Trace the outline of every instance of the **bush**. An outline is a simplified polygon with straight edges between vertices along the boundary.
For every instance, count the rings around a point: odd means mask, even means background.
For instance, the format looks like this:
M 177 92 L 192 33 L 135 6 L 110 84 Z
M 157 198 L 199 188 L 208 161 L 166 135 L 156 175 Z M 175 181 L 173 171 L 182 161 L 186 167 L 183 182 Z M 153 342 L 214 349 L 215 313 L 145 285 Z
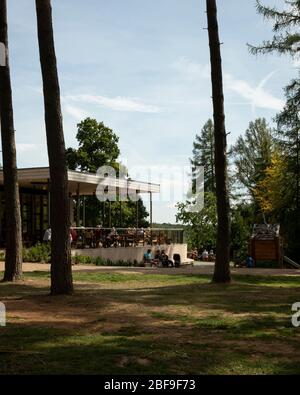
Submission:
M 115 262 L 109 259 L 105 260 L 104 258 L 98 257 L 93 258 L 88 256 L 76 255 L 72 257 L 72 263 L 77 264 L 84 264 L 82 265 L 88 264 L 92 264 L 98 266 L 115 267 L 119 266 L 120 267 L 127 267 L 138 266 L 137 262 L 133 263 L 130 261 L 119 260 Z
M 24 262 L 43 263 L 47 263 L 51 261 L 51 246 L 49 243 L 45 243 L 41 244 L 42 243 L 37 243 L 36 245 L 29 248 L 24 248 L 23 251 L 23 260 Z

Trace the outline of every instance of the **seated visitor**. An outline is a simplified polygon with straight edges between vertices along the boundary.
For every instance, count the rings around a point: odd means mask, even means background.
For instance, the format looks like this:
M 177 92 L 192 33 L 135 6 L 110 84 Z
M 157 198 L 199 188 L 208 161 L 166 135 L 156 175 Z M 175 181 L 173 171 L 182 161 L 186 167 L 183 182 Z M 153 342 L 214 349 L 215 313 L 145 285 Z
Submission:
M 118 240 L 118 235 L 117 231 L 115 227 L 112 227 L 110 232 L 107 237 L 108 245 L 109 246 L 114 245 L 115 247 L 119 244 L 117 242 Z
M 85 233 L 85 238 L 86 244 L 88 247 L 92 247 L 93 245 L 93 231 L 90 229 L 88 229 Z
M 144 262 L 146 266 L 149 265 L 155 264 L 155 262 L 154 262 L 151 249 L 148 249 L 147 252 L 144 253 Z
M 165 269 L 166 268 L 169 266 L 169 262 L 168 255 L 165 253 L 164 249 L 161 253 L 161 259 L 162 265 Z
M 94 233 L 94 239 L 96 248 L 99 248 L 102 242 L 103 242 L 102 237 L 102 225 L 97 225 L 96 229 Z
M 161 255 L 160 250 L 157 250 L 155 254 L 155 255 L 154 259 L 157 265 L 160 265 L 161 263 Z
M 202 254 L 202 259 L 203 261 L 207 261 L 209 257 L 208 251 L 205 249 Z
M 209 255 L 209 260 L 213 261 L 215 258 L 214 251 L 212 250 L 210 250 Z

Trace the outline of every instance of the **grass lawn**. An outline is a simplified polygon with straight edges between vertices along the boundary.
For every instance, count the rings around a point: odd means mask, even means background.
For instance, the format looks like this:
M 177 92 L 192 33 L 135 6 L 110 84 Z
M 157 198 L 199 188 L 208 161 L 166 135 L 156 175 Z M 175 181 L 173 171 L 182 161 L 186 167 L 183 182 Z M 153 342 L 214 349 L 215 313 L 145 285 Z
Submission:
M 0 374 L 171 374 L 300 374 L 300 328 L 293 328 L 291 322 L 291 305 L 300 300 L 300 276 L 235 276 L 232 285 L 222 286 L 212 285 L 208 276 L 142 274 L 118 273 L 74 272 L 75 296 L 49 297 L 49 274 L 40 272 L 25 273 L 25 280 L 17 284 L 0 284 L 0 299 L 7 307 L 7 327 L 0 327 Z

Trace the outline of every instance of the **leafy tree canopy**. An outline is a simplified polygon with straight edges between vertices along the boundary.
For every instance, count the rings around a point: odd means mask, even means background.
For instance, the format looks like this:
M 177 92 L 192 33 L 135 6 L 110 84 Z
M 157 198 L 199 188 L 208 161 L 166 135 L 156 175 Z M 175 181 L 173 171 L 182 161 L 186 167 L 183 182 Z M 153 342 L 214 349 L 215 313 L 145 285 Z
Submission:
M 231 153 L 234 158 L 234 164 L 236 168 L 236 177 L 243 187 L 247 188 L 251 195 L 253 196 L 253 190 L 257 184 L 264 176 L 264 172 L 270 163 L 273 150 L 274 150 L 274 137 L 273 139 L 274 131 L 268 125 L 265 119 L 263 118 L 250 123 L 248 128 L 245 133 L 245 136 L 240 136 L 232 149 Z
M 94 173 L 103 165 L 110 165 L 116 168 L 118 167 L 117 160 L 120 154 L 120 151 L 118 146 L 119 138 L 111 129 L 105 126 L 103 122 L 99 122 L 95 119 L 87 118 L 77 125 L 78 129 L 76 138 L 77 138 L 79 145 L 78 149 L 68 148 L 67 151 L 67 160 L 70 169 L 75 170 L 86 171 Z
M 182 222 L 185 226 L 187 237 L 190 247 L 201 249 L 208 248 L 215 248 L 216 244 L 217 218 L 216 197 L 214 193 L 210 192 L 206 192 L 204 198 L 205 204 L 203 209 L 199 212 L 192 212 L 189 210 L 190 202 L 180 203 L 176 206 L 178 210 L 176 218 L 177 222 Z

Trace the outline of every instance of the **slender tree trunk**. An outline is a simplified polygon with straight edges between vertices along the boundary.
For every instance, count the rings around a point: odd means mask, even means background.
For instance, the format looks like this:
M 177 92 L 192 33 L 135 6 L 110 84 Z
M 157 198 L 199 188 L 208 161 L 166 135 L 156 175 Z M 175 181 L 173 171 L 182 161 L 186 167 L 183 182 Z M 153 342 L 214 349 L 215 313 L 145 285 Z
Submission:
M 42 71 L 44 96 L 46 130 L 50 172 L 50 191 L 51 195 L 50 204 L 50 217 L 52 233 L 51 256 L 51 295 L 68 294 L 73 293 L 72 275 L 70 253 L 70 222 L 67 167 L 60 98 L 60 92 L 55 51 L 52 18 L 52 9 L 50 0 L 36 0 L 36 5 L 40 59 Z
M 5 200 L 6 228 L 6 249 L 4 281 L 15 281 L 20 279 L 22 275 L 22 239 L 21 220 L 19 192 L 16 157 L 16 153 L 15 136 L 13 114 L 12 94 L 8 53 L 8 39 L 7 16 L 7 11 L 6 0 L 0 0 L 0 41 L 5 45 L 6 51 L 6 65 L 3 67 L 0 66 L 0 108 L 3 161 L 4 184 Z
M 225 125 L 224 100 L 223 87 L 222 65 L 217 14 L 216 0 L 207 0 L 207 9 L 208 27 L 210 51 L 211 63 L 211 73 L 213 96 L 214 120 L 215 142 L 215 164 L 216 186 L 218 222 L 217 237 L 216 261 L 213 281 L 219 283 L 226 283 L 231 281 L 230 268 L 230 212 L 228 186 L 227 163 L 227 139 Z

